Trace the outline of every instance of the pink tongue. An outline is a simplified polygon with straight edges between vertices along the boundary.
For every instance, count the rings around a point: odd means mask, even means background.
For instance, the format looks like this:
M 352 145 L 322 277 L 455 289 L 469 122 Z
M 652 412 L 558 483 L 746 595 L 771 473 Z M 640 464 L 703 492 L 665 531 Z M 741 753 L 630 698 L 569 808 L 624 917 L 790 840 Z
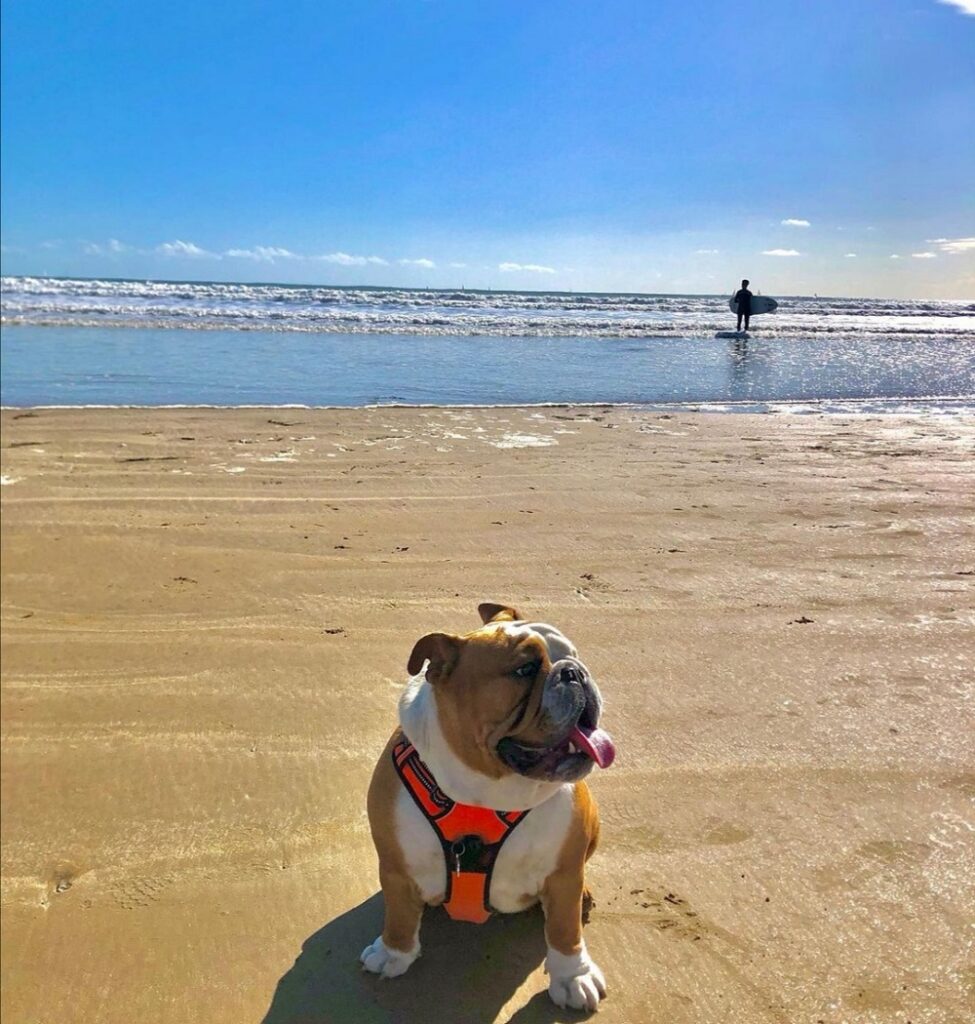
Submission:
M 616 753 L 614 744 L 609 734 L 600 728 L 589 729 L 585 731 L 577 725 L 570 735 L 570 741 L 574 743 L 579 750 L 587 754 L 601 768 L 607 768 L 613 763 Z

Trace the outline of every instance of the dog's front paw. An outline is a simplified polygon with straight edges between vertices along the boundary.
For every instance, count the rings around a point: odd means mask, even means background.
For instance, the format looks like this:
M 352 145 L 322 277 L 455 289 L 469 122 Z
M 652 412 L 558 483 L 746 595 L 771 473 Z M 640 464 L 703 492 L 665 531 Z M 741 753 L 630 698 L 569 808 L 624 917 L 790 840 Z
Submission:
M 546 960 L 546 969 L 550 976 L 549 995 L 560 1008 L 595 1011 L 601 998 L 605 997 L 607 990 L 603 974 L 596 964 L 590 960 L 584 945 L 579 953 L 567 956 L 549 948 Z
M 386 978 L 392 978 L 404 974 L 420 954 L 420 947 L 418 942 L 412 951 L 404 952 L 388 948 L 380 935 L 373 943 L 365 948 L 360 956 L 360 960 L 365 970 L 378 974 Z

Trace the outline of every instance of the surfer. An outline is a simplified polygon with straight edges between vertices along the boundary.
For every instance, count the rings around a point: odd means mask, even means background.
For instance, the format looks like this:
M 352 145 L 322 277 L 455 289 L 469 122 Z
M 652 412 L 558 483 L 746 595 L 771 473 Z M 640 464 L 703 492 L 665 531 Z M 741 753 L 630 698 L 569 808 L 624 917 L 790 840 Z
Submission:
M 752 294 L 748 288 L 749 282 L 746 278 L 741 281 L 741 287 L 736 293 L 734 298 L 737 304 L 736 308 L 737 316 L 737 330 L 741 332 L 743 319 L 744 319 L 744 328 L 747 333 L 748 329 L 751 312 L 751 304 Z

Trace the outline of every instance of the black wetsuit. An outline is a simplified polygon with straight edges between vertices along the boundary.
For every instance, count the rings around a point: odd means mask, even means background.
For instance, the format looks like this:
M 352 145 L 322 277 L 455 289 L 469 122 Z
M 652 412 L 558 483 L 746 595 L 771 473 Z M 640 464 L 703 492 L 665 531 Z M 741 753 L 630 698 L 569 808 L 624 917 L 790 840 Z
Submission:
M 739 331 L 741 330 L 743 318 L 745 330 L 748 330 L 751 308 L 752 293 L 746 288 L 742 288 L 736 293 L 735 298 L 737 305 L 737 327 Z
M 740 316 L 751 316 L 751 304 L 752 294 L 749 289 L 742 288 L 736 293 L 735 298 L 737 302 L 737 314 Z

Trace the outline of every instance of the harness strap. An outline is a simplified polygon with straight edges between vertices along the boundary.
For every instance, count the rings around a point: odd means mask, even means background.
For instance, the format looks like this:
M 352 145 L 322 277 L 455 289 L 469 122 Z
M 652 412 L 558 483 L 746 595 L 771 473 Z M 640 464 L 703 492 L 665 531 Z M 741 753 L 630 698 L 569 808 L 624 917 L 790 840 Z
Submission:
M 489 901 L 491 876 L 495 862 L 503 844 L 529 811 L 501 811 L 458 803 L 446 796 L 410 741 L 403 735 L 393 747 L 392 758 L 397 773 L 416 804 L 435 830 L 444 854 L 446 874 L 446 895 L 443 905 L 452 919 L 483 923 L 492 915 Z

